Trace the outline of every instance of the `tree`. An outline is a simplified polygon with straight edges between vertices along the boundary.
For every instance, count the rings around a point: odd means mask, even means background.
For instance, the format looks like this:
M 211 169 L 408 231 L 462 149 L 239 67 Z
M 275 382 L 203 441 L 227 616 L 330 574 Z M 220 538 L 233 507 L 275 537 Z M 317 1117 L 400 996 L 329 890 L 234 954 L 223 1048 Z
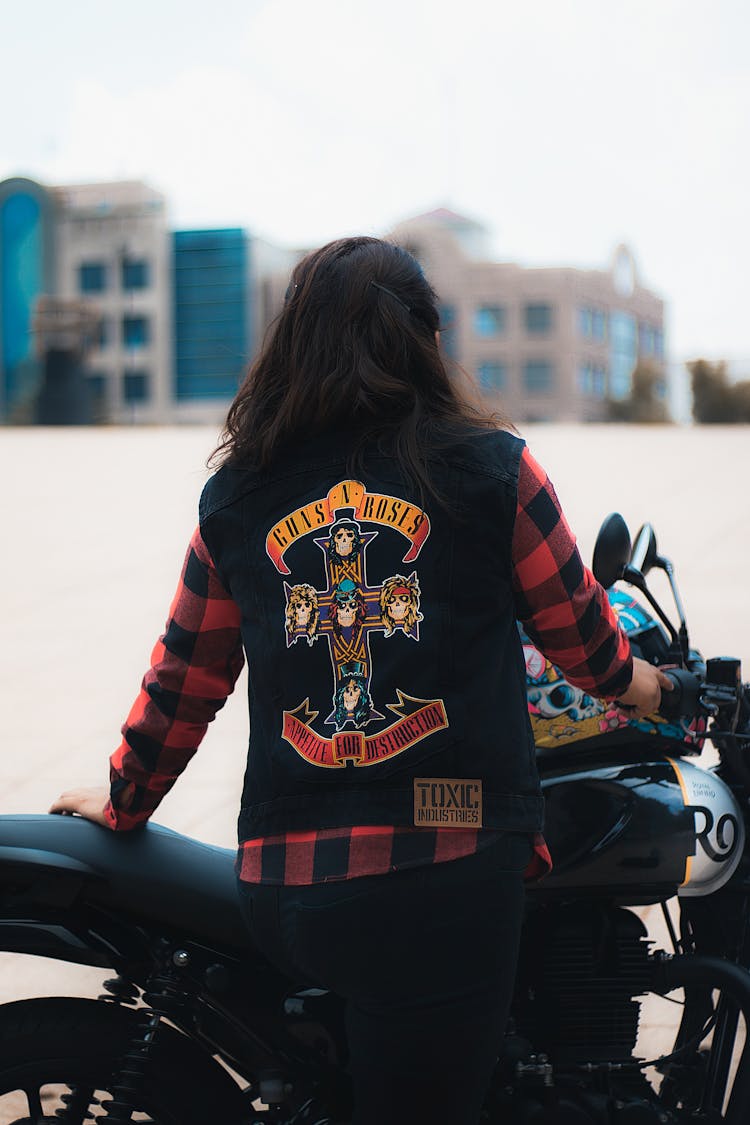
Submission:
M 737 409 L 737 421 L 750 422 L 750 381 L 743 381 L 733 385 L 734 397 Z
M 726 363 L 722 362 L 713 364 L 702 359 L 686 364 L 691 377 L 693 399 L 693 416 L 696 423 L 716 424 L 750 423 L 750 382 L 730 384 L 727 377 Z
M 642 424 L 665 423 L 670 421 L 667 409 L 662 397 L 664 392 L 663 376 L 659 370 L 648 363 L 640 362 L 633 371 L 631 392 L 628 398 L 621 400 L 608 400 L 609 420 Z

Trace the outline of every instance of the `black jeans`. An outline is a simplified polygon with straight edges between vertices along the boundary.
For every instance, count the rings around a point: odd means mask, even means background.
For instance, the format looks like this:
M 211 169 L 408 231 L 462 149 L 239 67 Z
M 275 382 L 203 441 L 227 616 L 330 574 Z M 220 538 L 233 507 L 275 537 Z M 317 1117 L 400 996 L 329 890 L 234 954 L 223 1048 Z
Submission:
M 505 833 L 491 846 L 473 856 L 442 864 L 340 882 L 298 887 L 277 887 L 240 884 L 243 912 L 255 943 L 273 963 L 293 978 L 326 987 L 344 999 L 355 1102 L 353 1125 L 476 1125 L 498 1055 L 512 995 L 523 908 L 523 875 L 532 848 L 527 836 Z

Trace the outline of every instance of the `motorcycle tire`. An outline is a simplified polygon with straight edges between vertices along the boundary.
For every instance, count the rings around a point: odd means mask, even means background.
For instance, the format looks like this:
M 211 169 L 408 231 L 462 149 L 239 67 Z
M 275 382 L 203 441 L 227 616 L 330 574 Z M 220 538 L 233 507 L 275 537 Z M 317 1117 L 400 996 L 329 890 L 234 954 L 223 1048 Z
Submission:
M 45 1110 L 42 1089 L 48 1085 L 79 1092 L 82 1101 L 89 1095 L 105 1101 L 111 1097 L 112 1075 L 138 1028 L 138 1011 L 109 1003 L 79 998 L 41 998 L 0 1005 L 0 1116 L 4 1125 L 43 1125 L 47 1122 L 69 1121 L 71 1125 L 86 1125 L 96 1118 L 72 1104 L 64 1114 L 54 1112 L 60 1105 L 59 1098 Z M 195 1125 L 241 1119 L 249 1105 L 230 1075 L 184 1035 L 162 1024 L 138 1102 L 136 1120 L 155 1125 Z M 8 1118 L 2 1110 L 4 1096 L 18 1091 L 25 1094 L 27 1116 Z

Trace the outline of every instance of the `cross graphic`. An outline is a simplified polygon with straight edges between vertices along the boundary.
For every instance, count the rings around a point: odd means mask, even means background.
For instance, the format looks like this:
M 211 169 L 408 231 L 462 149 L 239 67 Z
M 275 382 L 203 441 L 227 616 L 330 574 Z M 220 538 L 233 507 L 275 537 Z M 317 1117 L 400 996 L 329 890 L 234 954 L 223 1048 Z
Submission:
M 370 694 L 372 663 L 369 638 L 373 632 L 381 632 L 390 637 L 399 629 L 415 640 L 419 639 L 418 589 L 416 571 L 407 577 L 395 574 L 378 585 L 368 585 L 365 554 L 368 544 L 377 537 L 378 532 L 362 532 L 357 521 L 337 517 L 328 535 L 314 540 L 324 555 L 326 583 L 323 590 L 284 583 L 287 608 L 287 647 L 304 637 L 311 644 L 320 637 L 326 637 L 334 671 L 334 708 L 325 721 L 340 730 L 350 721 L 358 729 L 385 715 L 375 709 Z M 393 610 L 393 617 L 384 619 L 380 595 L 386 587 L 395 605 L 403 607 Z M 396 613 L 402 612 L 407 598 L 415 603 L 412 624 L 397 620 Z M 294 607 L 305 604 L 307 609 L 299 611 Z

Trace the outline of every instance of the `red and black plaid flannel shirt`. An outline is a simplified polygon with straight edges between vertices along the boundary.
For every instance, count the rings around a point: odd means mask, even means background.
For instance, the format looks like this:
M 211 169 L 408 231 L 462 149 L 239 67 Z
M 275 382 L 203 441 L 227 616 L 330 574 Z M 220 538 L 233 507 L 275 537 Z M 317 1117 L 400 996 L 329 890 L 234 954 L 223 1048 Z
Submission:
M 209 723 L 230 694 L 243 665 L 239 609 L 223 587 L 198 529 L 192 538 L 165 632 L 157 643 L 140 691 L 123 728 L 123 741 L 111 759 L 111 799 L 105 811 L 112 829 L 128 830 L 146 821 L 195 753 Z M 525 448 L 520 463 L 517 509 L 512 548 L 517 614 L 532 641 L 578 686 L 591 694 L 613 698 L 625 691 L 633 673 L 629 642 L 619 628 L 606 596 L 583 563 L 547 475 Z M 489 829 L 395 827 L 386 825 L 298 831 L 241 842 L 238 858 L 239 877 L 248 882 L 282 885 L 305 884 L 376 874 L 469 856 L 492 842 L 496 834 Z M 536 836 L 529 878 L 545 873 L 552 864 L 543 838 Z

